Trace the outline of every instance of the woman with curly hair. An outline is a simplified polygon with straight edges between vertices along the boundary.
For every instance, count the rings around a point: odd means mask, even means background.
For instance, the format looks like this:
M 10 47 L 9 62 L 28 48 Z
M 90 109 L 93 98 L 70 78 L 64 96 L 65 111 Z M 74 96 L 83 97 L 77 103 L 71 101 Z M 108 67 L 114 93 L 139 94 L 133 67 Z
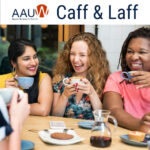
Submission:
M 149 125 L 149 130 L 150 128 L 150 28 L 147 28 L 144 27 L 137 29 L 129 34 L 123 44 L 120 56 L 120 62 L 122 69 L 123 70 L 118 72 L 113 73 L 109 76 L 105 86 L 104 93 L 104 101 L 103 105 L 105 109 L 107 109 L 111 110 L 112 116 L 113 114 L 116 118 L 120 126 L 122 126 L 131 130 L 141 130 L 141 126 L 145 124 Z M 121 76 L 122 71 L 124 71 L 130 72 L 130 73 L 132 77 L 130 80 L 124 80 Z
M 109 70 L 109 66 L 108 62 L 106 58 L 106 54 L 102 47 L 101 43 L 96 37 L 96 36 L 90 33 L 80 33 L 75 35 L 66 43 L 62 52 L 59 56 L 57 60 L 56 66 L 54 67 L 53 74 L 54 75 L 53 82 L 54 96 L 53 111 L 53 115 L 60 116 L 76 118 L 89 119 L 93 119 L 92 111 L 97 109 L 101 109 L 102 107 L 101 99 L 104 86 L 106 80 L 110 72 Z M 83 77 L 82 81 L 85 84 L 80 84 L 80 83 L 66 86 L 62 83 L 64 78 L 68 77 L 68 82 L 70 81 L 70 77 Z

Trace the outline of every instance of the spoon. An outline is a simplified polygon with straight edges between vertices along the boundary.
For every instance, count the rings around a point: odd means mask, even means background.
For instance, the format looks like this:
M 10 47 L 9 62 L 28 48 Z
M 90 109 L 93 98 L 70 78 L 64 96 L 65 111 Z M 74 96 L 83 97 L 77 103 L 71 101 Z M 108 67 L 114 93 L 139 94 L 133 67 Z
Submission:
M 64 131 L 62 132 L 67 133 L 68 131 L 69 130 L 75 130 L 72 128 L 68 129 L 66 128 L 62 130 Z

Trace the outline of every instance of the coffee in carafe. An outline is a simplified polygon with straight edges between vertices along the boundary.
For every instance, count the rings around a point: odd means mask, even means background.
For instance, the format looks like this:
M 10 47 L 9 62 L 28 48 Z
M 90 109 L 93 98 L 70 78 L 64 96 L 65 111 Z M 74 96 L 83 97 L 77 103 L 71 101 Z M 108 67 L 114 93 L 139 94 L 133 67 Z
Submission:
M 93 112 L 95 118 L 95 122 L 92 127 L 91 135 L 90 140 L 91 145 L 97 147 L 106 147 L 110 146 L 112 140 L 111 136 L 111 132 L 107 122 L 109 117 L 110 118 L 114 121 L 115 127 L 117 127 L 117 122 L 115 118 L 109 115 L 110 113 L 110 111 L 108 110 L 96 110 L 94 111 Z

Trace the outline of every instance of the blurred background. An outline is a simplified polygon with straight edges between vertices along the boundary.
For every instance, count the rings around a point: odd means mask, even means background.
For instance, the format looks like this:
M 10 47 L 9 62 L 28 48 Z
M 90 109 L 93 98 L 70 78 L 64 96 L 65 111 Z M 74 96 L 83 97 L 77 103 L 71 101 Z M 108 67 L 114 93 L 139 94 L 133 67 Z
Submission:
M 7 53 L 8 47 L 11 41 L 20 38 L 28 39 L 33 41 L 37 47 L 40 64 L 39 68 L 41 71 L 49 73 L 51 76 L 52 69 L 56 61 L 58 55 L 61 50 L 62 50 L 65 43 L 71 36 L 77 33 L 82 32 L 90 32 L 96 35 L 99 40 L 101 41 L 104 48 L 107 54 L 107 58 L 108 58 L 110 64 L 111 72 L 114 72 L 118 70 L 117 67 L 120 53 L 123 42 L 126 38 L 129 32 L 136 29 L 137 28 L 141 27 L 143 25 L 0 25 L 0 74 L 3 74 L 11 72 L 12 70 L 8 60 Z

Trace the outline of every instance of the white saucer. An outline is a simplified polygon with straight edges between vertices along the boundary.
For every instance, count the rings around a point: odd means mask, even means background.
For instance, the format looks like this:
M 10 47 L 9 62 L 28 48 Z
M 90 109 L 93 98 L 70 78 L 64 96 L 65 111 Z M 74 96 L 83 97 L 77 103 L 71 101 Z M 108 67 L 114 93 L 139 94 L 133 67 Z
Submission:
M 43 141 L 50 144 L 61 145 L 68 145 L 77 143 L 83 141 L 84 139 L 80 137 L 76 134 L 74 130 L 68 130 L 67 133 L 72 135 L 75 136 L 71 139 L 67 140 L 62 140 L 51 138 L 50 134 L 51 135 L 53 133 L 57 132 L 62 133 L 63 131 L 63 129 L 51 129 L 47 131 L 45 131 L 43 130 L 38 132 L 39 135 L 42 140 Z

